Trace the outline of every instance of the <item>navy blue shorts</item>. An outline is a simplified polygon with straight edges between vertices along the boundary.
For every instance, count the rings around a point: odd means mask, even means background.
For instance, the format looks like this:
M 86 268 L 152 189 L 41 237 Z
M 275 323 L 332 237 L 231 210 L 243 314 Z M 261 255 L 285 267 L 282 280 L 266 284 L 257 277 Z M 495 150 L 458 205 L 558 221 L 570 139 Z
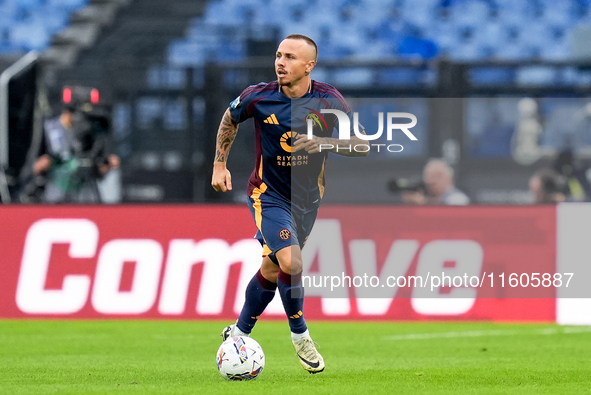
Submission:
M 258 230 L 255 236 L 259 241 L 263 247 L 263 257 L 292 245 L 299 245 L 302 249 L 311 231 L 317 216 L 317 210 L 305 213 L 301 213 L 293 212 L 290 205 L 262 195 L 255 200 L 251 197 L 248 197 L 249 208 L 257 226 Z

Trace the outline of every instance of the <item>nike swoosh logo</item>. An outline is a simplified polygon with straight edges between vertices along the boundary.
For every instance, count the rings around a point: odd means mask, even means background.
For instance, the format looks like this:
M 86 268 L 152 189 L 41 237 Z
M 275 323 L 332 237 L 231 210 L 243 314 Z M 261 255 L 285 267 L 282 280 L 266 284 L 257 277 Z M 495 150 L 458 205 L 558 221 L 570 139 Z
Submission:
M 320 363 L 318 362 L 314 363 L 310 362 L 298 355 L 298 356 L 303 362 L 307 364 L 313 368 L 318 368 Z

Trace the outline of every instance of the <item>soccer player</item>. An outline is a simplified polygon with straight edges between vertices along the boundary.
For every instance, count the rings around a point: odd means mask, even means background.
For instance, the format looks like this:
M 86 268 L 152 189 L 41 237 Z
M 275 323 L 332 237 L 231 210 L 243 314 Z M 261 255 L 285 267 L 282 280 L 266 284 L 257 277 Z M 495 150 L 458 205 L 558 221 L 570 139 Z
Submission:
M 225 192 L 232 189 L 231 176 L 226 164 L 230 148 L 238 131 L 238 124 L 250 118 L 254 118 L 256 135 L 256 165 L 248 184 L 248 204 L 258 229 L 256 236 L 263 246 L 262 266 L 247 286 L 245 302 L 236 324 L 228 326 L 222 333 L 224 340 L 231 336 L 249 336 L 257 320 L 271 301 L 278 289 L 289 323 L 293 345 L 303 368 L 312 374 L 324 371 L 324 361 L 311 338 L 303 314 L 303 301 L 304 291 L 301 283 L 302 265 L 301 250 L 312 228 L 324 189 L 324 166 L 329 151 L 347 156 L 366 156 L 367 152 L 358 152 L 351 147 L 364 142 L 356 136 L 344 141 L 331 136 L 338 117 L 326 117 L 329 121 L 325 128 L 319 127 L 312 137 L 294 132 L 292 99 L 300 98 L 304 100 L 331 103 L 331 108 L 343 111 L 351 118 L 351 110 L 341 94 L 330 85 L 312 80 L 310 75 L 317 61 L 317 47 L 315 42 L 307 36 L 296 34 L 285 37 L 276 51 L 275 68 L 277 80 L 248 87 L 230 105 L 223 116 L 217 135 L 216 151 L 211 186 L 217 191 Z

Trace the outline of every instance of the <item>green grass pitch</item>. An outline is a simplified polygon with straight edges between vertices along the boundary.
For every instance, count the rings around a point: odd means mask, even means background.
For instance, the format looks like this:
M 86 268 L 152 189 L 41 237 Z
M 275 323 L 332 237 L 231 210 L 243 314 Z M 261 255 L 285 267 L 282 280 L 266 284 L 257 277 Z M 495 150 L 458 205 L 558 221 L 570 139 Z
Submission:
M 326 361 L 326 372 L 311 376 L 301 368 L 293 351 L 286 322 L 261 320 L 252 335 L 262 346 L 266 355 L 266 366 L 259 379 L 248 382 L 227 382 L 218 374 L 215 364 L 215 354 L 221 342 L 218 334 L 227 322 L 109 321 L 6 321 L 0 321 L 0 394 L 100 394 L 123 393 L 150 394 L 354 394 L 358 395 L 403 393 L 414 394 L 575 394 L 591 392 L 591 328 L 525 324 L 441 323 L 365 323 L 309 322 L 311 333 Z

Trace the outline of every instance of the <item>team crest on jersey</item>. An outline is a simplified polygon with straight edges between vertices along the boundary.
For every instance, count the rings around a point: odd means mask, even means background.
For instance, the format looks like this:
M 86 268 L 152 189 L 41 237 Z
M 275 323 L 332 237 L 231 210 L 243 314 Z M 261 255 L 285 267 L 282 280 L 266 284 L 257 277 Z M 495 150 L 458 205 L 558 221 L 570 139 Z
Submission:
M 322 132 L 323 131 L 328 130 L 328 126 L 326 121 L 322 115 L 317 111 L 311 108 L 307 107 L 305 108 L 311 112 L 307 113 L 305 118 L 306 126 L 310 123 L 307 121 L 311 121 L 312 126 L 318 126 Z
M 279 233 L 279 237 L 283 240 L 289 240 L 291 237 L 291 233 L 289 229 L 285 228 L 282 228 Z
M 240 104 L 241 103 L 240 98 L 240 96 L 238 96 L 235 100 L 231 102 L 230 106 L 232 109 L 236 109 Z

